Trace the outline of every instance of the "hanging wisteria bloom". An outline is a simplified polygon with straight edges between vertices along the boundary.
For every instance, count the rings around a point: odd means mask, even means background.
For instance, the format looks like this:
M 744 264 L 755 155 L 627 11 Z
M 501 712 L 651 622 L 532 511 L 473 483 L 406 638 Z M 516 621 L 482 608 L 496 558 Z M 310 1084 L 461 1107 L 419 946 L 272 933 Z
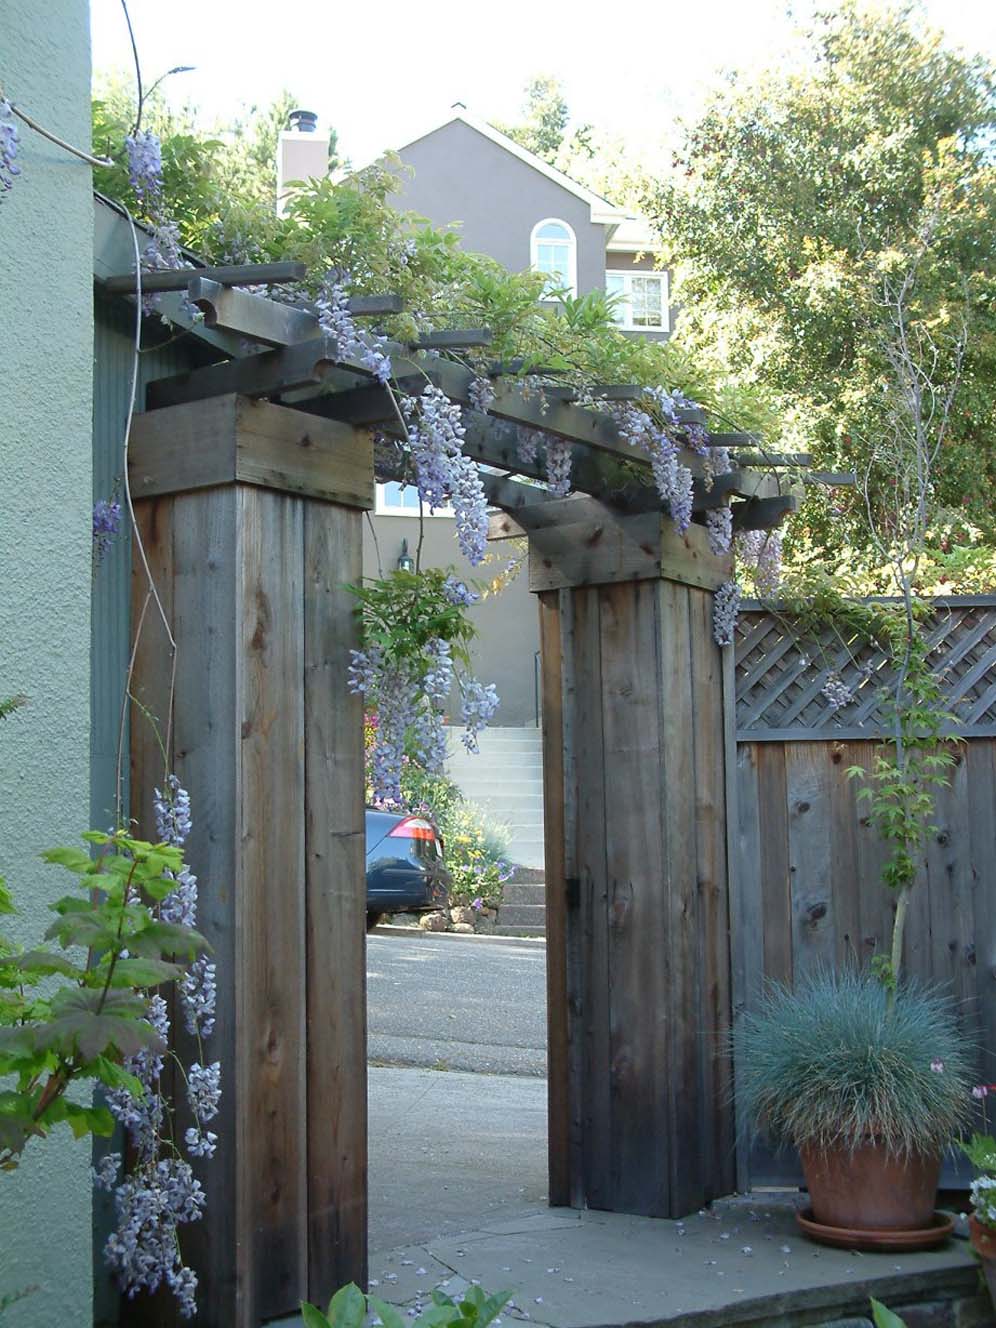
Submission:
M 713 634 L 716 644 L 721 647 L 733 645 L 739 612 L 741 593 L 740 587 L 736 581 L 731 580 L 723 584 L 713 594 Z
M 557 497 L 567 497 L 571 490 L 571 477 L 573 458 L 569 443 L 546 434 L 545 451 L 545 469 L 547 484 L 550 492 Z
M 706 513 L 706 524 L 709 547 L 712 552 L 717 555 L 722 555 L 730 551 L 732 540 L 732 511 L 727 505 L 719 508 L 711 509 Z
M 518 459 L 525 465 L 529 465 L 537 461 L 539 438 L 539 431 L 521 425 L 516 428 L 516 450 Z
M 121 524 L 121 506 L 118 501 L 101 499 L 94 505 L 92 515 L 92 533 L 94 557 L 95 564 L 99 565 L 115 537 L 119 533 Z
M 780 532 L 753 530 L 739 533 L 735 541 L 736 554 L 745 566 L 753 570 L 755 590 L 760 599 L 776 595 L 781 584 L 782 566 L 782 540 Z
M 850 704 L 854 699 L 852 689 L 845 684 L 836 671 L 831 671 L 827 676 L 826 680 L 820 691 L 829 704 L 831 711 L 835 713 Z
M 480 600 L 480 594 L 452 575 L 447 575 L 443 584 L 443 592 L 449 602 L 454 605 L 464 607 L 474 604 Z
M 462 715 L 465 725 L 465 732 L 461 735 L 463 744 L 469 752 L 477 754 L 479 750 L 478 736 L 491 720 L 499 705 L 499 699 L 494 684 L 483 685 L 475 679 L 468 679 L 462 683 L 462 699 L 461 703 Z
M 486 552 L 488 522 L 486 497 L 477 466 L 462 450 L 465 433 L 460 407 L 454 403 L 438 388 L 430 383 L 409 409 L 408 435 L 416 470 L 416 481 L 420 496 L 432 512 L 452 502 L 457 538 L 464 556 L 475 566 L 484 560 Z
M 21 168 L 16 160 L 19 149 L 19 134 L 12 106 L 8 99 L 0 99 L 0 190 L 5 192 L 13 188 L 13 179 L 21 173 Z
M 124 1068 L 141 1082 L 143 1093 L 136 1098 L 125 1088 L 108 1092 L 108 1108 L 126 1130 L 131 1149 L 131 1172 L 115 1187 L 119 1155 L 107 1155 L 94 1178 L 99 1187 L 114 1188 L 117 1225 L 105 1243 L 105 1258 L 128 1297 L 166 1285 L 176 1298 L 181 1317 L 192 1318 L 196 1312 L 197 1277 L 181 1258 L 178 1228 L 201 1217 L 206 1197 L 189 1164 L 179 1155 L 170 1125 L 172 1115 L 162 1090 L 161 1079 L 170 1029 L 168 1008 L 160 995 L 150 997 L 147 1018 L 160 1039 L 158 1047 L 145 1048 L 125 1061 Z M 205 1126 L 217 1114 L 221 1091 L 219 1062 L 204 1064 L 197 1060 L 186 1070 L 187 1104 L 195 1123 L 184 1131 L 183 1142 L 191 1158 L 210 1158 L 216 1150 L 217 1136 Z M 216 998 L 214 965 L 201 955 L 176 987 L 188 1032 L 205 1038 L 213 1029 Z M 158 841 L 181 848 L 192 830 L 190 797 L 175 775 L 170 774 L 163 790 L 154 790 L 154 811 Z M 192 927 L 196 923 L 197 877 L 185 866 L 175 877 L 176 885 L 158 906 L 161 922 Z
M 128 163 L 129 182 L 137 198 L 147 206 L 158 204 L 163 188 L 163 166 L 160 136 L 150 131 L 139 131 L 126 137 L 125 141 Z
M 479 375 L 473 379 L 468 390 L 471 405 L 479 412 L 487 414 L 495 398 L 495 391 L 493 383 L 489 378 Z
M 392 372 L 391 361 L 386 349 L 388 343 L 386 338 L 358 328 L 349 308 L 348 278 L 347 274 L 333 273 L 324 282 L 316 302 L 320 326 L 326 334 L 336 339 L 341 359 L 356 361 L 371 372 L 382 383 L 388 383 Z

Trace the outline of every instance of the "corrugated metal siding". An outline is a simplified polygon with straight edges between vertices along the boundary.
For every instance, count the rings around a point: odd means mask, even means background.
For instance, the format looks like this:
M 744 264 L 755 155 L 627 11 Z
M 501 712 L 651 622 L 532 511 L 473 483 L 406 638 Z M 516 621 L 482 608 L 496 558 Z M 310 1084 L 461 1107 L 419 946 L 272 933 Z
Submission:
M 130 540 L 124 532 L 111 546 L 95 574 L 92 597 L 91 640 L 91 825 L 108 827 L 114 819 L 115 766 L 123 688 L 129 654 L 129 590 L 131 559 Z M 93 500 L 122 495 L 123 437 L 131 388 L 134 334 L 134 311 L 125 299 L 95 298 L 93 428 Z M 206 358 L 189 336 L 143 351 L 139 358 L 139 385 L 136 407 L 143 408 L 145 386 L 149 381 L 189 370 Z M 128 760 L 124 762 L 125 810 L 127 815 Z

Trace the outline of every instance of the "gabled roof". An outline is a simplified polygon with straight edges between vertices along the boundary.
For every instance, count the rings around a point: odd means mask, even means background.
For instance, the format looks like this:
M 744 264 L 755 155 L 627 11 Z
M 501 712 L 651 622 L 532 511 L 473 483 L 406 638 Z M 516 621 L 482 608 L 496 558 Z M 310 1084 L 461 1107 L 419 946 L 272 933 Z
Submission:
M 454 122 L 462 122 L 589 205 L 592 223 L 613 226 L 632 219 L 630 214 L 566 175 L 491 125 L 468 112 L 465 108 L 458 106 L 451 109 L 444 118 L 394 150 L 400 152 Z

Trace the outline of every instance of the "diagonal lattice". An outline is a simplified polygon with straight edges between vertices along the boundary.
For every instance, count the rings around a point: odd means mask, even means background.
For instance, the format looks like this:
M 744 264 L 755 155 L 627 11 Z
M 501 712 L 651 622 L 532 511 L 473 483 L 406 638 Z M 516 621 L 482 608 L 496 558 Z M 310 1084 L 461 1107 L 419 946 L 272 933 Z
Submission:
M 791 620 L 757 604 L 746 606 L 739 619 L 735 644 L 737 719 L 738 737 L 749 741 L 877 737 L 883 732 L 882 690 L 893 681 L 886 656 L 858 638 L 828 628 L 818 635 L 796 636 Z M 996 596 L 937 599 L 927 630 L 933 666 L 942 683 L 946 707 L 959 718 L 954 731 L 964 736 L 996 736 Z M 854 699 L 835 711 L 824 692 L 828 681 L 839 677 Z

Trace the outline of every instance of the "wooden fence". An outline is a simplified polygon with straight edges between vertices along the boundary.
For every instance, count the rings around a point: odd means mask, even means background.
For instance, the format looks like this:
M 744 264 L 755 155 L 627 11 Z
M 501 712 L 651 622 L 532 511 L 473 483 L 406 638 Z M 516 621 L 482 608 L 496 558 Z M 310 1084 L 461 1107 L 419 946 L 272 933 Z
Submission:
M 879 877 L 887 853 L 857 798 L 858 784 L 846 774 L 850 766 L 871 767 L 875 741 L 882 734 L 878 695 L 889 676 L 883 655 L 826 633 L 820 641 L 797 639 L 787 621 L 755 606 L 742 613 L 736 644 L 739 947 L 742 975 L 739 1005 L 751 1008 L 767 979 L 793 981 L 820 964 L 865 963 L 889 944 L 893 903 Z M 925 866 L 913 895 L 906 937 L 907 971 L 947 986 L 960 1004 L 966 1033 L 979 1047 L 981 1077 L 996 1080 L 996 597 L 938 599 L 928 631 L 947 706 L 958 715 L 956 761 L 949 788 L 940 793 Z M 795 1159 L 775 1158 L 756 1145 L 750 1152 L 748 1176 L 754 1185 L 795 1179 Z M 854 701 L 835 713 L 821 691 L 832 669 L 854 690 Z

